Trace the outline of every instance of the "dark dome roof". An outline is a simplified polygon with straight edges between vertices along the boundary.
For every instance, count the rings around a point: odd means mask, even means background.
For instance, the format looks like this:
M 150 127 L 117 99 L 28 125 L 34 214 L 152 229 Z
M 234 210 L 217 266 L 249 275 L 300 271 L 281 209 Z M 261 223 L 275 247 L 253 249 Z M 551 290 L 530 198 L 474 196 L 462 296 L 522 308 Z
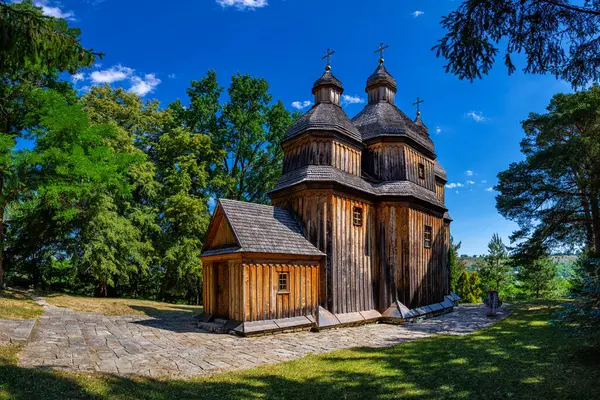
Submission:
M 361 142 L 361 134 L 344 112 L 340 106 L 330 103 L 321 103 L 314 106 L 291 127 L 286 132 L 284 141 L 310 130 L 335 131 L 351 138 L 357 141 Z
M 367 79 L 367 88 L 382 83 L 386 83 L 390 85 L 395 89 L 396 87 L 396 81 L 391 74 L 390 74 L 382 63 L 377 68 L 375 72 Z
M 329 85 L 335 86 L 339 88 L 340 89 L 342 89 L 342 85 L 341 81 L 336 78 L 330 71 L 326 71 L 314 84 L 313 87 L 313 91 L 314 93 L 314 89 L 320 86 Z
M 368 104 L 352 121 L 361 134 L 363 141 L 382 136 L 402 136 L 409 137 L 429 151 L 434 152 L 434 146 L 429 136 L 423 128 L 417 125 L 397 107 L 387 102 L 380 102 L 372 104 Z

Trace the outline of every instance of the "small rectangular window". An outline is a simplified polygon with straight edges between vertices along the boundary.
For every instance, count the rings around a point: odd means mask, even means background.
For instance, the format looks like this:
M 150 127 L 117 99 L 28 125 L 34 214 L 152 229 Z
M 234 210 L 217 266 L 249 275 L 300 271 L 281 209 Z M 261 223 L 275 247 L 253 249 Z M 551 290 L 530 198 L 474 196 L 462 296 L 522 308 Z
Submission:
M 421 179 L 425 179 L 425 168 L 424 164 L 419 164 L 418 167 L 419 178 Z
M 432 242 L 432 227 L 427 225 L 425 226 L 424 235 L 424 247 L 427 248 L 431 248 Z
M 278 276 L 278 292 L 280 293 L 284 293 L 289 292 L 289 288 L 288 284 L 289 280 L 289 274 L 287 273 L 279 273 Z
M 353 210 L 353 225 L 356 226 L 362 226 L 363 224 L 363 209 L 360 207 L 354 207 Z

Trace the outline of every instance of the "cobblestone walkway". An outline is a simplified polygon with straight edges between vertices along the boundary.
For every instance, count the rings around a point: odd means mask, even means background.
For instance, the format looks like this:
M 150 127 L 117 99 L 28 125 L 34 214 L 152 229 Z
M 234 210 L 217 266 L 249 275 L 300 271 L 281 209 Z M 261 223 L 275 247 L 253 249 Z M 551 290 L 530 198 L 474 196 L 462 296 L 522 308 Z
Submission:
M 455 312 L 420 322 L 401 325 L 370 324 L 358 327 L 327 330 L 319 333 L 303 332 L 248 338 L 206 333 L 195 327 L 196 321 L 193 315 L 183 314 L 156 317 L 138 316 L 127 316 L 109 317 L 94 313 L 75 312 L 69 309 L 45 305 L 45 313 L 40 318 L 27 345 L 23 351 L 20 363 L 25 367 L 46 367 L 88 372 L 97 371 L 122 375 L 139 375 L 157 377 L 189 377 L 246 368 L 300 358 L 310 353 L 317 354 L 337 349 L 363 346 L 374 347 L 390 346 L 410 340 L 426 337 L 436 333 L 456 335 L 465 334 L 489 325 L 498 319 L 487 319 L 483 305 L 464 305 L 456 308 Z

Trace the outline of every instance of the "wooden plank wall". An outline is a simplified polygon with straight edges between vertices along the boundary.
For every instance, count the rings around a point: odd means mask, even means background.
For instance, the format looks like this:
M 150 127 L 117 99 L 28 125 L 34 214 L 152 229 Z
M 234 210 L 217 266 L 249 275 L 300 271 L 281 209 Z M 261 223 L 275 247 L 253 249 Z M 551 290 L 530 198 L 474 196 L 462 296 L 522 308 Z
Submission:
M 332 139 L 323 139 L 307 138 L 292 144 L 294 145 L 285 149 L 285 154 L 283 164 L 283 173 L 285 173 L 307 165 L 332 165 Z
M 376 225 L 378 245 L 377 245 L 379 265 L 379 270 L 378 278 L 381 283 L 379 287 L 379 308 L 384 310 L 397 300 L 401 301 L 404 305 L 408 305 L 410 300 L 410 276 L 411 270 L 408 255 L 408 206 L 395 203 L 379 203 L 377 210 L 377 220 Z
M 412 308 L 443 301 L 443 297 L 447 292 L 447 269 L 448 255 L 444 222 L 442 217 L 435 216 L 420 210 L 410 208 L 408 213 L 409 246 L 410 268 L 411 266 L 409 300 Z M 424 225 L 432 226 L 432 244 L 428 250 L 424 245 Z
M 445 185 L 442 183 L 438 182 L 437 184 L 436 182 L 436 195 L 438 200 L 443 203 L 445 202 Z
M 334 140 L 333 145 L 333 155 L 332 153 L 333 166 L 348 173 L 358 176 L 361 174 L 361 152 L 358 150 L 338 142 Z
M 214 270 L 215 268 L 214 264 L 209 262 L 203 262 L 203 304 L 204 312 L 208 314 L 215 314 L 216 310 L 216 286 Z
M 229 262 L 229 319 L 238 321 L 242 321 L 244 308 L 243 303 L 243 268 L 240 260 Z
M 217 248 L 226 247 L 238 244 L 232 231 L 224 217 L 220 219 L 219 225 L 214 235 L 210 240 L 209 247 L 208 245 L 207 249 L 213 249 Z
M 363 158 L 362 163 L 366 173 L 381 181 L 392 180 L 400 180 L 405 179 L 406 173 L 404 159 L 404 145 L 395 143 L 376 143 L 363 151 Z
M 243 263 L 243 278 L 241 290 L 243 294 L 243 310 L 242 321 L 255 321 L 269 319 L 275 319 L 311 315 L 315 315 L 318 307 L 318 298 L 319 264 L 307 262 L 303 263 L 291 264 L 261 263 Z M 278 293 L 278 275 L 281 271 L 288 273 L 289 293 Z
M 333 246 L 330 250 L 332 263 L 331 283 L 332 289 L 330 311 L 334 313 L 345 313 L 376 309 L 376 293 L 373 287 L 376 283 L 375 262 L 373 262 L 375 238 L 373 232 L 375 213 L 375 209 L 372 204 L 353 198 L 334 195 L 332 208 L 334 221 L 333 236 Z M 355 206 L 363 208 L 363 226 L 353 226 L 353 210 Z
M 424 156 L 420 153 L 408 146 L 404 146 L 404 155 L 406 162 L 406 179 L 435 192 L 436 188 L 434 169 L 434 161 Z M 425 179 L 420 179 L 418 167 L 419 164 L 423 164 L 425 169 Z
M 333 237 L 333 228 L 331 199 L 332 195 L 331 191 L 325 190 L 311 190 L 280 198 L 273 199 L 273 205 L 277 206 L 295 213 L 303 225 L 303 231 L 305 238 L 321 251 L 327 254 L 325 265 L 320 271 L 319 285 L 320 289 L 319 297 L 321 306 L 325 308 L 330 309 L 328 304 L 331 302 L 332 282 L 329 278 L 332 273 L 333 264 L 332 266 L 331 252 Z

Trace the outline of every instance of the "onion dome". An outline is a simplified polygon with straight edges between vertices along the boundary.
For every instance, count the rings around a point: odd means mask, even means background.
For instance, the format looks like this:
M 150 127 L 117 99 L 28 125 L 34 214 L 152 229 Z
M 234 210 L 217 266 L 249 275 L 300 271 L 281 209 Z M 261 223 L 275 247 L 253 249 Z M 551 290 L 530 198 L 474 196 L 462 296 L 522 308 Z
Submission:
M 332 131 L 352 139 L 357 142 L 361 142 L 361 135 L 340 106 L 340 98 L 343 91 L 342 83 L 332 74 L 328 65 L 325 72 L 315 83 L 312 90 L 314 97 L 315 105 L 291 127 L 286 132 L 284 140 L 285 141 L 311 130 L 320 131 Z
M 369 105 L 382 101 L 386 101 L 394 105 L 394 99 L 396 91 L 396 81 L 390 73 L 387 70 L 382 62 L 373 74 L 367 79 L 366 90 L 365 90 L 368 94 Z

